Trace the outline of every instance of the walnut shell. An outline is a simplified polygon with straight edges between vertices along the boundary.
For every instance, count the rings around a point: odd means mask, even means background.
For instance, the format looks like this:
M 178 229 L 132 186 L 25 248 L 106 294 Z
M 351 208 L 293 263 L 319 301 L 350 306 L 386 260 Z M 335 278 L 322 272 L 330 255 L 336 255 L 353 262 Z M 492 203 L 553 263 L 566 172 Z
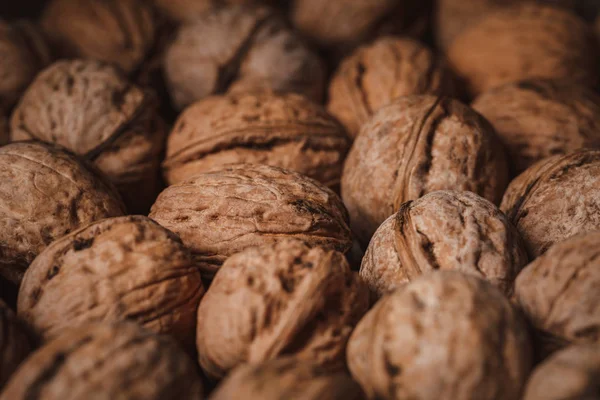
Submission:
M 449 189 L 474 192 L 494 202 L 499 202 L 508 180 L 508 170 L 502 147 L 488 122 L 470 108 L 451 98 L 422 95 L 401 97 L 393 103 L 380 109 L 362 128 L 348 155 L 343 172 L 341 188 L 344 201 L 349 210 L 353 231 L 365 246 L 377 228 L 406 201 L 413 200 L 433 191 Z
M 520 6 L 509 7 L 486 16 L 478 23 L 467 29 L 455 39 L 448 52 L 448 59 L 460 77 L 464 79 L 469 92 L 473 95 L 507 83 L 533 78 L 565 79 L 586 85 L 593 86 L 599 82 L 600 60 L 600 51 L 593 31 L 587 23 L 568 11 L 552 7 L 533 4 L 524 4 Z
M 345 157 L 350 146 L 350 142 L 342 126 L 321 107 L 298 95 L 292 94 L 279 95 L 269 92 L 256 93 L 241 93 L 224 96 L 211 96 L 192 105 L 181 114 L 168 138 L 167 147 L 167 157 L 162 167 L 168 184 L 178 183 L 197 174 L 228 163 L 248 163 L 272 165 L 296 171 L 322 182 L 331 188 L 339 185 Z
M 453 94 L 452 77 L 444 62 L 439 59 L 425 46 L 415 40 L 390 37 L 382 37 L 374 42 L 359 48 L 342 62 L 330 82 L 328 110 L 342 122 L 352 137 L 357 135 L 361 127 L 376 111 L 399 97 L 416 94 Z
M 505 213 L 520 232 L 529 255 L 532 260 L 543 253 L 553 244 L 564 240 L 574 235 L 600 229 L 600 215 L 597 211 L 600 207 L 600 150 L 583 149 L 567 155 L 559 155 L 547 158 L 533 165 L 512 181 L 506 191 L 500 208 Z
M 88 398 L 101 399 L 135 399 L 156 400 L 169 398 L 197 400 L 202 398 L 202 383 L 191 360 L 172 339 L 166 336 L 157 336 L 131 322 L 121 322 L 101 325 L 88 325 L 69 331 L 42 347 L 24 362 L 13 376 L 0 396 L 0 400 L 39 400 L 71 400 Z
M 313 180 L 297 173 L 270 166 L 247 164 L 233 164 L 214 171 L 201 174 L 179 184 L 171 186 L 163 191 L 152 208 L 150 217 L 179 235 L 192 252 L 205 278 L 211 278 L 226 258 L 247 248 L 279 241 L 290 237 L 301 239 L 312 245 L 345 252 L 352 247 L 351 234 L 347 223 L 348 215 L 343 203 L 335 193 Z
M 216 1 L 212 0 L 153 0 L 153 3 L 162 11 L 175 21 L 187 23 L 192 22 L 200 16 L 205 13 L 220 7 L 232 5 L 247 5 L 273 2 L 269 0 L 220 0 Z
M 4 385 L 21 363 L 29 354 L 33 348 L 32 342 L 25 328 L 10 308 L 0 299 L 0 392 Z
M 310 360 L 324 367 L 333 368 L 343 366 L 346 344 L 354 326 L 368 309 L 368 291 L 357 275 L 351 271 L 342 253 L 316 247 L 312 248 L 300 241 L 292 240 L 246 250 L 230 257 L 219 270 L 198 309 L 197 344 L 199 363 L 208 376 L 221 377 L 237 366 L 245 363 L 256 364 L 276 358 L 284 354 L 291 354 L 302 360 Z
M 511 400 L 518 399 L 531 367 L 530 345 L 526 326 L 520 315 L 500 292 L 490 284 L 476 277 L 453 271 L 444 271 L 424 275 L 380 300 L 358 324 L 349 341 L 347 354 L 350 371 L 370 399 L 446 399 Z
M 180 109 L 208 95 L 236 91 L 251 91 L 265 88 L 283 92 L 293 92 L 305 95 L 312 100 L 321 102 L 325 83 L 325 68 L 318 56 L 310 50 L 273 10 L 265 7 L 238 7 L 233 6 L 215 10 L 196 18 L 193 23 L 181 26 L 176 38 L 166 51 L 164 67 L 167 81 L 174 105 Z
M 153 95 L 132 84 L 115 68 L 105 63 L 90 60 L 59 61 L 40 73 L 27 90 L 13 114 L 11 124 L 13 140 L 35 139 L 59 144 L 95 163 L 110 179 L 122 193 L 129 210 L 134 213 L 147 212 L 159 191 L 158 184 L 161 153 L 163 149 L 166 130 L 163 122 L 157 114 L 157 102 Z
M 73 155 L 56 146 L 33 142 L 21 142 L 0 147 L 0 238 L 0 275 L 16 284 L 20 282 L 23 274 L 35 257 L 48 245 L 55 240 L 85 225 L 104 218 L 123 215 L 125 209 L 115 189 L 99 174 Z

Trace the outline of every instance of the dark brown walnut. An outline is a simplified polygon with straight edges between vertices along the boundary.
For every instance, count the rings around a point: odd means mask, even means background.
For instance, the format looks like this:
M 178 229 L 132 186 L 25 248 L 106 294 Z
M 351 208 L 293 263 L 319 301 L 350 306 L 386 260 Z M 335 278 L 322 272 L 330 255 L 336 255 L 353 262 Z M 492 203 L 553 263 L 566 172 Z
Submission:
M 211 96 L 192 105 L 181 114 L 168 138 L 166 159 L 162 166 L 168 184 L 177 183 L 218 166 L 230 163 L 247 163 L 272 165 L 296 171 L 322 182 L 329 187 L 339 186 L 345 157 L 350 147 L 350 142 L 342 126 L 321 107 L 298 95 L 292 94 L 279 95 L 269 92 L 255 93 L 240 93 L 223 96 Z
M 172 339 L 166 336 L 158 336 L 131 322 L 123 322 L 98 325 L 88 325 L 71 330 L 43 346 L 24 362 L 11 379 L 0 396 L 0 400 L 72 400 L 88 398 L 103 399 L 142 399 L 151 400 L 168 399 L 197 400 L 203 397 L 202 383 L 191 360 Z
M 322 100 L 325 82 L 325 71 L 323 63 L 287 25 L 284 20 L 268 7 L 253 7 L 231 6 L 215 10 L 196 18 L 194 22 L 181 27 L 174 41 L 167 49 L 164 64 L 166 79 L 174 105 L 180 109 L 209 95 L 235 91 L 252 91 L 262 89 L 270 89 L 280 92 L 293 92 L 302 94 L 317 102 Z
M 153 0 L 154 4 L 162 11 L 168 15 L 172 19 L 179 22 L 192 22 L 201 15 L 217 8 L 227 5 L 246 5 L 266 3 L 272 3 L 275 1 L 269 0 L 184 0 Z
M 448 51 L 448 61 L 465 83 L 472 96 L 507 83 L 533 78 L 564 79 L 590 86 L 598 85 L 600 70 L 600 53 L 597 40 L 591 27 L 583 20 L 568 11 L 558 8 L 534 4 L 526 4 L 518 6 L 510 7 L 486 16 L 478 23 L 463 31 L 453 42 Z
M 27 331 L 11 309 L 0 299 L 0 392 L 5 384 L 24 359 L 29 355 L 33 348 L 33 343 Z
M 311 245 L 346 252 L 353 246 L 348 223 L 348 214 L 342 202 L 336 194 L 321 184 L 298 173 L 270 166 L 247 164 L 236 164 L 198 175 L 179 184 L 168 187 L 162 192 L 153 206 L 150 217 L 179 235 L 192 252 L 205 278 L 211 278 L 226 258 L 247 248 L 277 242 L 287 238 L 302 239 Z
M 346 344 L 353 328 L 368 308 L 368 291 L 356 273 L 351 271 L 342 253 L 317 247 L 311 247 L 300 241 L 292 240 L 250 249 L 234 255 L 227 260 L 216 275 L 198 309 L 197 344 L 199 363 L 208 376 L 219 378 L 241 364 L 257 364 L 277 358 L 283 355 L 293 355 L 300 360 L 313 362 L 325 368 L 337 369 L 344 366 Z
M 500 208 L 520 232 L 531 260 L 544 253 L 553 244 L 564 240 L 574 235 L 600 229 L 600 215 L 597 211 L 600 207 L 600 150 L 583 149 L 566 155 L 549 157 L 533 165 L 512 181 L 506 191 Z
M 419 276 L 437 270 L 455 270 L 476 275 L 487 280 L 508 296 L 512 296 L 515 277 L 527 263 L 527 255 L 518 233 L 502 212 L 490 202 L 470 192 L 439 191 L 428 194 L 417 200 L 404 203 L 398 212 L 387 219 L 375 233 L 370 243 L 360 269 L 360 275 L 374 294 L 378 297 L 391 292 Z
M 36 256 L 53 241 L 87 224 L 104 218 L 124 215 L 125 209 L 115 189 L 98 173 L 73 155 L 56 146 L 33 142 L 21 142 L 0 147 L 0 228 L 0 275 L 16 284 L 20 282 L 24 272 Z
M 363 126 L 350 151 L 344 167 L 341 186 L 344 203 L 348 207 L 353 230 L 363 245 L 367 244 L 375 231 L 383 221 L 398 210 L 401 204 L 437 190 L 471 191 L 493 202 L 499 202 L 508 180 L 508 169 L 503 150 L 492 128 L 487 121 L 469 107 L 451 98 L 426 95 L 405 96 L 382 108 Z
M 358 324 L 349 341 L 347 355 L 349 368 L 354 378 L 359 382 L 369 399 L 388 399 L 457 400 L 466 399 L 513 400 L 519 398 L 531 367 L 530 343 L 525 322 L 503 294 L 484 280 L 454 271 L 443 271 L 425 275 L 380 300 Z
M 435 56 L 431 50 L 415 40 L 390 37 L 383 37 L 370 44 L 359 48 L 340 64 L 330 83 L 328 110 L 342 122 L 352 137 L 357 135 L 362 125 L 380 108 L 390 103 L 398 97 L 417 94 L 453 94 L 453 81 L 450 73 L 443 62 Z
M 158 183 L 161 152 L 164 146 L 165 126 L 158 114 L 156 99 L 154 95 L 129 82 L 115 67 L 95 60 L 58 61 L 38 75 L 26 92 L 12 115 L 11 134 L 13 140 L 35 139 L 59 144 L 91 161 L 108 176 L 121 192 L 131 213 L 146 213 L 159 191 Z

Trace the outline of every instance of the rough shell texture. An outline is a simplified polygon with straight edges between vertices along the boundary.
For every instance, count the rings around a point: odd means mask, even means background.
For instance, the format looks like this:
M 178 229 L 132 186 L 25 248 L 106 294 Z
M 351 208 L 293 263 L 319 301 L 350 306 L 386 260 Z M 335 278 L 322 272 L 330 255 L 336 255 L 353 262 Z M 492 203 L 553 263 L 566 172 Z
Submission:
M 528 335 L 524 321 L 506 298 L 495 288 L 481 279 L 456 272 L 444 271 L 423 276 L 380 300 L 358 324 L 348 344 L 348 363 L 350 370 L 370 399 L 476 399 L 513 400 L 518 398 L 530 370 L 531 360 Z
M 480 115 L 458 101 L 450 98 L 424 95 L 403 97 L 379 110 L 363 127 L 348 155 L 342 178 L 342 196 L 350 214 L 353 230 L 364 246 L 382 222 L 399 209 L 400 204 L 436 190 L 460 190 L 471 191 L 497 203 L 500 199 L 508 179 L 508 170 L 503 150 L 490 125 Z
M 190 24 L 181 27 L 174 41 L 167 50 L 165 58 L 165 73 L 175 107 L 181 108 L 197 100 L 212 94 L 220 94 L 230 91 L 249 91 L 268 88 L 278 91 L 300 93 L 315 101 L 321 101 L 325 82 L 325 73 L 324 66 L 316 54 L 311 51 L 274 11 L 265 7 L 226 7 L 203 15 Z
M 18 314 L 46 339 L 53 338 L 70 328 L 84 324 L 127 319 L 135 321 L 155 332 L 171 334 L 190 349 L 194 347 L 196 310 L 204 291 L 199 271 L 192 262 L 191 255 L 176 236 L 147 217 L 130 216 L 108 219 L 92 224 L 56 241 L 46 248 L 31 264 L 24 277 L 19 291 Z
M 531 259 L 535 258 L 546 251 L 552 244 L 562 241 L 577 234 L 600 229 L 600 215 L 597 211 L 600 207 L 600 150 L 590 150 L 584 149 L 567 155 L 549 157 L 533 165 L 512 181 L 506 191 L 500 208 L 517 228 L 521 234 Z
M 416 94 L 452 94 L 452 79 L 448 69 L 427 47 L 414 40 L 389 37 L 383 37 L 368 45 L 359 48 L 342 62 L 333 77 L 329 87 L 329 97 L 328 110 L 342 122 L 351 136 L 355 137 L 363 124 L 380 108 L 390 103 L 398 97 Z
M 105 173 L 121 192 L 130 211 L 134 213 L 146 213 L 158 193 L 158 182 L 160 163 L 160 154 L 164 146 L 165 127 L 157 112 L 156 100 L 153 95 L 132 84 L 115 68 L 107 64 L 95 61 L 74 60 L 57 62 L 42 72 L 27 90 L 13 114 L 11 122 L 13 140 L 35 139 L 59 144 L 93 162 Z
M 33 142 L 21 142 L 0 147 L 0 228 L 0 275 L 15 283 L 19 283 L 27 267 L 40 252 L 53 241 L 85 225 L 104 218 L 123 215 L 124 207 L 116 191 L 104 178 L 74 156 L 57 147 Z
M 566 79 L 586 85 L 596 85 L 599 79 L 600 59 L 597 40 L 592 29 L 587 23 L 568 11 L 546 6 L 526 4 L 505 9 L 489 15 L 473 26 L 467 29 L 455 39 L 448 52 L 449 61 L 461 78 L 465 80 L 469 92 L 473 95 L 507 83 L 535 77 L 557 79 Z
M 310 244 L 345 252 L 351 248 L 352 242 L 347 220 L 347 212 L 338 196 L 333 192 L 315 181 L 297 173 L 270 166 L 246 164 L 236 164 L 214 171 L 200 174 L 180 184 L 171 186 L 161 193 L 153 207 L 150 217 L 179 235 L 192 252 L 205 277 L 211 277 L 227 257 L 249 247 L 275 242 L 292 237 L 304 240 Z
M 10 308 L 0 299 L 0 391 L 9 378 L 22 362 L 29 354 L 33 348 L 32 342 L 27 331 Z
M 466 273 L 470 273 L 486 279 L 508 296 L 512 296 L 514 280 L 519 272 L 527 263 L 527 256 L 519 234 L 501 211 L 490 202 L 469 192 L 438 191 L 402 205 L 398 213 L 388 218 L 380 227 L 372 238 L 361 266 L 360 275 L 378 297 L 390 292 L 421 275 L 436 270 L 447 270 L 454 269 Z
M 328 251 L 317 247 L 312 248 L 299 241 L 286 241 L 272 245 L 250 249 L 230 257 L 219 270 L 198 309 L 197 347 L 200 365 L 209 376 L 222 377 L 230 370 L 243 363 L 255 364 L 270 360 L 285 354 L 294 355 L 302 360 L 310 360 L 324 367 L 333 368 L 343 366 L 346 344 L 354 326 L 368 309 L 368 291 L 357 275 L 351 271 L 343 255 L 336 251 Z
M 168 138 L 167 147 L 167 157 L 162 166 L 169 184 L 178 183 L 197 174 L 228 163 L 248 163 L 272 165 L 296 171 L 318 180 L 330 187 L 339 186 L 345 157 L 350 146 L 350 142 L 342 126 L 321 107 L 296 94 L 277 95 L 270 92 L 233 94 L 226 96 L 211 96 L 194 104 L 181 114 Z
M 71 400 L 88 398 L 101 399 L 137 399 L 156 400 L 169 398 L 196 400 L 202 398 L 202 384 L 193 363 L 171 338 L 164 336 L 157 336 L 131 322 L 123 322 L 115 324 L 89 325 L 72 330 L 45 345 L 24 362 L 9 382 L 0 396 L 0 400 Z
M 228 400 L 237 398 L 241 392 L 246 400 L 267 400 L 290 399 L 321 400 L 362 400 L 363 398 L 360 388 L 346 372 L 332 372 L 314 363 L 302 362 L 293 357 L 287 357 L 255 365 L 244 365 L 234 370 L 222 383 L 211 396 L 211 400 Z
M 153 0 L 154 4 L 171 18 L 176 21 L 183 22 L 192 22 L 201 15 L 224 5 L 248 5 L 253 4 L 268 3 L 273 1 L 267 0 L 220 0 L 216 1 L 212 0 Z

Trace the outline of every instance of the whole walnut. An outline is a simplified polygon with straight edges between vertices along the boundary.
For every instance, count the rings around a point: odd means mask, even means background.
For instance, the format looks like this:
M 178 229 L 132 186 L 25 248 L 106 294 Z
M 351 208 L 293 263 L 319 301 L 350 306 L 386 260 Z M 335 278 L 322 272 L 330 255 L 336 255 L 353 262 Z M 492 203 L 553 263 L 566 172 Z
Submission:
M 0 349 L 2 350 L 0 353 L 0 393 L 5 384 L 24 359 L 29 355 L 33 348 L 33 344 L 29 334 L 21 322 L 7 305 L 0 299 Z
M 274 2 L 270 0 L 186 0 L 153 0 L 153 2 L 158 8 L 169 16 L 173 20 L 181 22 L 192 22 L 204 13 L 208 12 L 224 5 L 245 5 L 267 3 Z
M 325 68 L 322 62 L 286 24 L 284 20 L 268 7 L 251 7 L 231 6 L 214 10 L 195 19 L 193 23 L 182 25 L 174 41 L 166 51 L 164 66 L 166 78 L 174 105 L 180 109 L 208 95 L 236 91 L 250 91 L 262 89 L 270 89 L 283 92 L 293 92 L 305 95 L 312 100 L 321 102 L 325 83 Z
M 349 370 L 370 399 L 428 399 L 445 400 L 478 399 L 511 400 L 518 399 L 531 367 L 530 343 L 525 322 L 503 294 L 484 280 L 454 271 L 443 271 L 425 275 L 380 300 L 358 324 L 349 341 L 347 353 Z
M 358 48 L 340 64 L 330 83 L 328 110 L 342 122 L 352 137 L 357 135 L 362 125 L 380 108 L 390 103 L 398 97 L 416 94 L 452 94 L 454 90 L 451 74 L 442 61 L 434 55 L 432 51 L 420 43 L 411 39 L 383 37 L 370 44 Z
M 90 60 L 59 61 L 39 74 L 25 93 L 13 114 L 11 122 L 11 134 L 13 140 L 35 139 L 59 144 L 91 161 L 108 176 L 121 192 L 131 213 L 146 213 L 159 191 L 158 183 L 160 164 L 160 155 L 163 149 L 166 131 L 163 121 L 157 114 L 157 102 L 154 95 L 131 83 L 114 67 L 104 63 Z
M 191 360 L 172 339 L 166 336 L 158 336 L 131 322 L 122 322 L 99 325 L 87 325 L 71 330 L 43 346 L 24 362 L 11 379 L 0 396 L 0 400 L 14 400 L 37 399 L 52 400 L 103 399 L 138 399 L 153 400 L 168 399 L 197 400 L 202 398 L 203 389 L 201 381 Z
M 342 126 L 321 107 L 298 95 L 292 94 L 277 95 L 271 92 L 255 93 L 238 93 L 225 96 L 210 96 L 190 106 L 179 117 L 168 138 L 166 159 L 162 166 L 168 184 L 178 183 L 197 174 L 228 163 L 248 163 L 272 165 L 296 171 L 322 182 L 330 187 L 339 186 L 345 157 L 350 147 L 350 142 Z
M 448 58 L 451 65 L 464 81 L 470 94 L 475 95 L 490 89 L 508 83 L 533 78 L 564 79 L 590 86 L 597 85 L 600 75 L 600 52 L 597 40 L 592 29 L 587 23 L 568 11 L 553 7 L 534 4 L 524 4 L 519 6 L 509 7 L 483 17 L 480 22 L 465 30 L 454 40 L 448 51 Z
M 533 165 L 512 181 L 506 191 L 500 208 L 517 228 L 524 240 L 526 248 L 532 260 L 543 253 L 553 244 L 564 240 L 579 233 L 600 230 L 600 215 L 597 211 L 600 207 L 600 150 L 583 149 L 566 155 L 559 155 L 547 158 Z
M 536 162 L 551 155 L 564 154 L 586 147 L 595 148 L 600 147 L 600 97 L 591 88 L 570 82 L 564 82 L 537 79 L 508 84 L 485 92 L 476 99 L 472 107 L 483 115 L 494 127 L 498 135 L 507 147 L 515 172 L 520 173 Z
M 125 209 L 114 187 L 92 168 L 73 155 L 58 147 L 37 142 L 21 142 L 0 147 L 0 228 L 0 275 L 16 284 L 20 282 L 27 267 L 40 252 L 53 241 L 87 224 L 105 218 L 124 215 Z
M 353 231 L 365 246 L 377 228 L 406 201 L 413 200 L 433 191 L 449 189 L 474 192 L 493 202 L 499 202 L 508 180 L 508 169 L 502 148 L 489 123 L 472 109 L 451 98 L 426 95 L 405 96 L 382 108 L 363 126 L 350 151 L 344 167 L 341 188 L 342 196 L 349 211 Z
M 377 297 L 391 292 L 422 274 L 437 270 L 455 270 L 476 275 L 487 280 L 508 296 L 512 295 L 514 281 L 518 273 L 527 263 L 527 255 L 518 233 L 502 212 L 490 202 L 470 192 L 439 191 L 428 194 L 417 200 L 404 203 L 398 212 L 387 219 L 374 234 L 361 264 L 360 275 Z
M 291 240 L 246 250 L 228 258 L 216 275 L 198 309 L 197 344 L 199 363 L 208 376 L 220 378 L 242 363 L 257 364 L 285 355 L 295 355 L 299 360 L 311 361 L 324 367 L 334 369 L 343 366 L 346 345 L 353 328 L 368 308 L 368 291 L 357 275 L 351 271 L 342 253 L 317 247 L 311 247 L 300 241 Z
M 162 192 L 153 206 L 149 217 L 179 235 L 192 252 L 196 262 L 206 279 L 210 279 L 226 258 L 247 248 L 277 242 L 287 238 L 298 238 L 312 245 L 345 252 L 353 246 L 348 223 L 348 214 L 342 202 L 336 194 L 318 182 L 297 173 L 270 166 L 249 164 L 233 164 L 213 171 L 200 174 L 181 183 L 169 187 Z

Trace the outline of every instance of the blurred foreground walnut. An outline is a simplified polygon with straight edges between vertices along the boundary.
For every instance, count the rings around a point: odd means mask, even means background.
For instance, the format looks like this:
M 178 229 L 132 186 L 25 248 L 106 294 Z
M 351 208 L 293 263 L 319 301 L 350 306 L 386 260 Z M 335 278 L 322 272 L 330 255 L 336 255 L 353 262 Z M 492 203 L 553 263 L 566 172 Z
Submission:
M 0 354 L 0 393 L 4 385 L 21 363 L 29 354 L 33 348 L 32 341 L 24 327 L 10 308 L 0 299 L 0 348 L 2 351 Z

